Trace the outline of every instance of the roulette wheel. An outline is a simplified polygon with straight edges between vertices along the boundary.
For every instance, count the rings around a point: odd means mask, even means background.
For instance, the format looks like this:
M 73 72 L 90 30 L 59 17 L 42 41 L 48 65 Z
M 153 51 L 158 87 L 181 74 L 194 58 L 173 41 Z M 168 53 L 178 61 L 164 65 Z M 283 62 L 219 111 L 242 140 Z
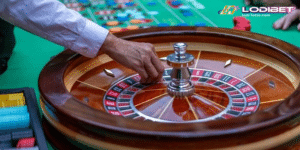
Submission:
M 139 42 L 148 42 L 154 44 L 158 56 L 165 67 L 163 78 L 159 82 L 148 85 L 139 84 L 140 77 L 137 73 L 117 63 L 105 54 L 101 54 L 97 57 L 92 59 L 81 56 L 69 50 L 63 52 L 52 59 L 43 69 L 39 78 L 39 87 L 41 95 L 41 107 L 46 119 L 44 126 L 47 137 L 57 147 L 64 149 L 69 146 L 75 145 L 93 149 L 231 149 L 264 149 L 279 148 L 296 140 L 300 130 L 299 122 L 300 100 L 299 86 L 300 63 L 300 54 L 298 48 L 290 44 L 274 38 L 254 33 L 228 29 L 204 27 L 169 27 L 165 28 L 153 28 L 117 33 L 115 35 L 124 39 Z

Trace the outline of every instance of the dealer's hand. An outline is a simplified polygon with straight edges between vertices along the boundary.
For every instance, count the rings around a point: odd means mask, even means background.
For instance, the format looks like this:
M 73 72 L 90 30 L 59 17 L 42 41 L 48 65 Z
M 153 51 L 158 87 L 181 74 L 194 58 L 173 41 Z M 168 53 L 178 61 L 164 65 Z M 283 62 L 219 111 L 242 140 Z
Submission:
M 273 28 L 276 29 L 280 29 L 285 30 L 289 28 L 289 27 L 292 23 L 292 22 L 300 19 L 300 9 L 296 9 L 290 13 L 279 19 L 273 24 Z M 300 22 L 297 26 L 297 27 L 300 32 Z
M 110 33 L 107 37 L 100 50 L 108 55 L 117 62 L 137 72 L 138 72 L 141 77 L 141 83 L 147 84 L 155 82 L 160 80 L 162 76 L 164 69 L 164 68 L 155 52 L 154 46 L 152 44 L 148 43 L 141 43 L 128 41 L 118 38 L 111 34 Z

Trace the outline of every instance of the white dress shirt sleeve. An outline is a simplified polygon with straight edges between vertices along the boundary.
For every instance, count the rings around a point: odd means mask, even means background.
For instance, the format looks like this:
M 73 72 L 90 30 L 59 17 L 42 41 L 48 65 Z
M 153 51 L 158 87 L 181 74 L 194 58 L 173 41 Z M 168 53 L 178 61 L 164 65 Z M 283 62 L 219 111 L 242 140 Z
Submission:
M 39 36 L 55 43 L 63 46 L 81 54 L 87 57 L 94 57 L 96 56 L 108 33 L 108 30 L 107 30 L 93 22 L 83 17 L 77 12 L 67 8 L 62 3 L 57 0 L 0 0 L 0 17 L 5 20 L 19 27 Z

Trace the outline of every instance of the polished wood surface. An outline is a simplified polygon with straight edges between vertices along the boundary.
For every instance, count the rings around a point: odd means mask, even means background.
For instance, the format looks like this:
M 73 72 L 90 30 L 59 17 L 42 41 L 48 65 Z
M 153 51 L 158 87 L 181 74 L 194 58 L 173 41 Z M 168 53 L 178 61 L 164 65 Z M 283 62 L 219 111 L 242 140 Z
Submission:
M 46 135 L 50 135 L 52 136 L 47 136 L 47 140 L 51 142 L 53 146 L 54 145 L 55 145 L 54 149 L 62 150 L 65 149 L 65 150 L 69 149 L 76 150 L 80 150 L 80 148 L 74 145 L 68 140 L 67 139 L 62 133 L 58 131 L 44 118 L 42 122 L 42 124 L 44 131 Z
M 129 40 L 154 43 L 159 57 L 165 57 L 172 52 L 172 42 L 189 42 L 188 52 L 194 55 L 196 62 L 191 68 L 201 68 L 225 73 L 234 76 L 247 82 L 255 88 L 260 95 L 261 101 L 259 110 L 252 115 L 223 120 L 194 123 L 162 123 L 143 121 L 116 116 L 106 113 L 103 107 L 103 94 L 115 83 L 134 73 L 134 72 L 112 61 L 109 57 L 102 55 L 94 59 L 88 59 L 67 51 L 59 55 L 46 65 L 40 75 L 39 84 L 42 98 L 48 108 L 53 114 L 57 122 L 77 132 L 89 134 L 94 134 L 95 138 L 105 140 L 115 144 L 139 148 L 143 145 L 150 149 L 170 149 L 168 143 L 173 140 L 172 147 L 195 149 L 199 146 L 205 148 L 218 148 L 247 146 L 252 147 L 264 146 L 270 148 L 284 143 L 296 137 L 299 132 L 297 115 L 300 111 L 300 105 L 299 101 L 300 95 L 298 91 L 300 65 L 298 48 L 282 41 L 261 35 L 226 29 L 210 28 L 194 28 L 190 27 L 178 28 L 148 29 L 116 34 L 118 36 Z M 192 105 L 175 98 L 173 103 L 168 109 L 176 115 L 181 116 L 180 120 L 195 120 L 196 116 L 205 118 L 222 110 L 222 106 L 228 106 L 226 98 L 221 92 L 220 98 L 212 98 L 219 91 L 213 88 L 213 93 L 209 94 L 209 87 L 202 87 L 207 92 L 199 92 L 201 96 L 213 101 L 211 109 L 207 109 L 196 97 L 188 98 Z M 157 91 L 144 95 L 140 94 L 138 99 L 133 101 L 137 104 L 154 96 L 160 95 L 162 91 Z M 111 78 L 103 73 L 103 69 L 111 69 L 117 77 Z M 224 62 L 230 58 L 234 62 L 228 67 L 224 68 Z M 150 104 L 136 106 L 141 111 L 146 110 Z M 119 135 L 115 137 L 105 137 L 106 134 Z M 140 143 L 129 142 L 136 138 Z M 227 142 L 217 142 L 225 139 Z M 194 111 L 189 106 L 193 105 Z
M 186 51 L 191 54 L 196 58 L 196 65 L 191 66 L 192 69 L 201 68 L 230 74 L 231 75 L 245 80 L 257 90 L 260 97 L 261 106 L 258 109 L 263 110 L 276 104 L 281 102 L 295 90 L 292 82 L 284 74 L 277 70 L 275 65 L 269 66 L 258 60 L 248 59 L 250 58 L 236 56 L 232 54 L 227 54 L 216 52 L 201 51 L 198 49 Z M 188 112 L 185 118 L 181 115 L 183 114 L 175 111 L 180 109 L 174 108 L 173 102 L 178 102 L 176 97 L 170 105 L 175 109 L 168 109 L 169 107 L 168 102 L 171 101 L 172 97 L 162 94 L 166 94 L 167 83 L 161 83 L 152 85 L 147 87 L 134 96 L 133 103 L 138 110 L 145 115 L 164 120 L 174 121 L 193 120 L 203 119 L 222 112 L 228 106 L 229 100 L 228 96 L 217 88 L 197 84 L 198 82 L 193 81 L 196 91 L 194 96 L 188 98 L 194 108 L 190 108 L 186 100 L 181 100 L 183 107 L 185 104 Z M 91 107 L 96 108 L 100 110 L 105 111 L 102 100 L 103 96 L 114 83 L 130 75 L 134 74 L 134 72 L 111 60 L 110 62 L 101 64 L 97 67 L 91 70 L 87 71 L 75 81 L 70 91 L 74 96 Z M 157 53 L 159 57 L 164 57 L 174 52 L 172 50 L 165 50 L 157 49 Z M 114 73 L 116 77 L 111 77 L 105 74 L 104 69 L 109 69 Z M 230 59 L 232 59 L 232 64 L 228 67 L 224 67 L 225 62 Z M 169 68 L 165 61 L 163 63 L 165 67 Z M 193 43 L 187 46 L 193 46 Z M 168 43 L 164 45 L 170 45 Z M 221 48 L 226 49 L 223 47 L 218 47 Z M 271 82 L 273 86 L 270 85 Z M 168 116 L 167 118 L 163 116 Z
M 285 139 L 292 135 L 296 137 L 300 130 L 300 126 L 285 133 L 277 136 L 277 126 L 264 131 L 261 135 L 261 131 L 248 133 L 242 135 L 221 136 L 209 138 L 198 139 L 188 138 L 177 139 L 151 138 L 133 137 L 127 136 L 123 134 L 113 134 L 89 132 L 83 130 L 79 127 L 74 126 L 71 123 L 59 121 L 54 118 L 46 108 L 43 102 L 41 102 L 41 107 L 45 116 L 51 125 L 59 132 L 61 132 L 60 136 L 69 139 L 68 141 L 77 141 L 83 143 L 88 147 L 85 148 L 106 149 L 112 149 L 116 150 L 121 149 L 129 149 L 133 150 L 138 149 L 199 149 L 200 146 L 203 149 L 233 150 L 264 149 L 278 149 L 282 150 L 286 149 L 288 150 L 295 149 L 293 142 L 298 139 L 296 138 L 286 143 Z M 62 143 L 57 145 L 65 149 L 64 144 L 70 143 L 63 140 L 53 142 L 56 143 Z M 53 139 L 57 131 L 51 133 L 46 132 L 46 135 L 51 137 Z M 270 138 L 265 138 L 267 133 L 273 136 Z M 53 130 L 53 128 L 46 127 L 45 129 Z M 272 143 L 276 141 L 276 144 Z M 243 139 L 246 138 L 247 140 Z
M 203 85 L 199 84 L 195 85 L 195 93 L 191 96 L 182 98 L 174 97 L 169 96 L 166 92 L 166 85 L 159 83 L 161 84 L 155 84 L 146 88 L 145 88 L 136 94 L 133 100 L 133 103 L 136 109 L 147 116 L 163 120 L 178 122 L 193 120 L 203 119 L 217 114 L 224 110 L 227 106 L 229 102 L 229 98 L 224 92 L 219 89 L 215 88 L 211 86 Z

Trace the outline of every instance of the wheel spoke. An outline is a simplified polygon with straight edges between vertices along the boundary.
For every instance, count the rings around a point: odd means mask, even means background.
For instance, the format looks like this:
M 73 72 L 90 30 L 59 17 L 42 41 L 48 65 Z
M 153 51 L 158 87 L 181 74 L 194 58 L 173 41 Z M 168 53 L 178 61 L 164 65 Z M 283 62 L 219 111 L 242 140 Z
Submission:
M 157 96 L 148 100 L 147 100 L 135 105 L 135 107 L 137 107 L 141 105 L 154 100 L 158 98 L 168 94 L 169 93 L 164 93 L 162 94 Z
M 198 116 L 197 116 L 195 111 L 188 99 L 188 97 L 185 97 L 186 100 L 190 108 L 193 113 L 196 120 L 198 120 Z

